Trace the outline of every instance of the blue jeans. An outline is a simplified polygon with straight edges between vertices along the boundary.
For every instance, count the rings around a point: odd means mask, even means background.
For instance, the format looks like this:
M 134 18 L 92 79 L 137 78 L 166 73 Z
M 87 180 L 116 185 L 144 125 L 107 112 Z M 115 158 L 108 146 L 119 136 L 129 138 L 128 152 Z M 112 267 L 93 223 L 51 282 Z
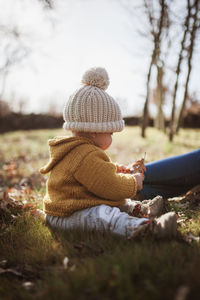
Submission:
M 146 168 L 145 179 L 143 184 L 143 188 L 141 192 L 142 196 L 142 199 L 149 199 L 155 197 L 156 195 L 160 195 L 166 198 L 178 196 L 183 194 L 196 185 L 200 184 L 200 148 L 196 150 L 188 153 L 157 161 L 145 164 Z

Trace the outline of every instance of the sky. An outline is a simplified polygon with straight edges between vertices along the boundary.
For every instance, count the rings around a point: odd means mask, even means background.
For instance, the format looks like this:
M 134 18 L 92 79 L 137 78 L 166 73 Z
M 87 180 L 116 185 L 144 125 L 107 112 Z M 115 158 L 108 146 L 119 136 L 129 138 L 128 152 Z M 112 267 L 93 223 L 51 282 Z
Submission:
M 145 18 L 138 6 L 142 5 L 142 0 L 129 1 L 111 0 L 56 0 L 52 10 L 42 8 L 40 0 L 0 0 L 0 25 L 11 29 L 16 27 L 20 34 L 20 41 L 9 36 L 4 36 L 0 33 L 2 53 L 20 47 L 26 51 L 21 51 L 18 55 L 26 55 L 23 59 L 13 65 L 6 77 L 3 95 L 17 111 L 19 100 L 24 101 L 24 111 L 38 113 L 47 111 L 52 107 L 59 113 L 68 97 L 76 89 L 80 87 L 81 77 L 88 68 L 96 66 L 105 67 L 110 77 L 110 85 L 107 92 L 119 101 L 124 116 L 140 114 L 142 110 L 146 92 L 145 89 L 146 79 L 152 48 L 150 37 L 142 37 L 137 31 L 148 32 L 148 26 Z M 196 64 L 191 80 L 191 90 L 200 95 L 200 89 L 197 78 L 200 72 L 200 64 Z M 2 91 L 2 76 L 0 76 L 0 88 Z M 179 52 L 175 44 L 174 53 Z M 168 60 L 173 62 L 175 54 Z M 135 7 L 131 10 L 133 1 Z

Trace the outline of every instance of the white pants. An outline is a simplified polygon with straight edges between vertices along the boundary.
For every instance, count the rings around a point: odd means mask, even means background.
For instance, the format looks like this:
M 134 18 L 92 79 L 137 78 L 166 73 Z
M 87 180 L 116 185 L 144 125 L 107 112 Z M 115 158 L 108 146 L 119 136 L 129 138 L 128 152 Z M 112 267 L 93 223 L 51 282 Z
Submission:
M 118 207 L 113 207 L 106 205 L 102 204 L 102 205 L 97 206 L 78 211 L 74 213 L 69 217 L 59 217 L 47 215 L 46 217 L 46 221 L 48 225 L 53 228 L 64 230 L 74 229 L 93 230 L 108 231 L 114 234 L 121 235 L 121 236 L 130 237 L 139 226 L 143 223 L 149 219 L 145 218 L 138 218 L 131 216 L 126 212 L 122 212 Z M 121 209 L 125 210 L 124 207 Z

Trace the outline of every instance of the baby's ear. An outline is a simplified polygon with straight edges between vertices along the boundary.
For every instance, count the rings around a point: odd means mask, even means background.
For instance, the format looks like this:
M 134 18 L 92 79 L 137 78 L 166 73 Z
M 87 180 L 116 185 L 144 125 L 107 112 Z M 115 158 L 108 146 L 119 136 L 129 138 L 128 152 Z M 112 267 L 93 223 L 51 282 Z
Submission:
M 78 132 L 77 131 L 71 130 L 71 135 L 74 136 L 78 136 Z

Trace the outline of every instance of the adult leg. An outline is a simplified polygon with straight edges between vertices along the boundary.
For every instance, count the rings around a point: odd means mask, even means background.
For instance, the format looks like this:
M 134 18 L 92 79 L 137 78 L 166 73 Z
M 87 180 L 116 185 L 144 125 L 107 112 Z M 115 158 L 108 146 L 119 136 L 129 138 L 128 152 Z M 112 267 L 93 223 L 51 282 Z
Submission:
M 200 183 L 200 149 L 181 155 L 171 157 L 166 159 L 160 160 L 146 164 L 146 170 L 144 183 L 142 193 L 142 199 L 147 199 L 160 195 L 164 197 L 172 197 L 180 195 L 184 193 L 196 185 Z

